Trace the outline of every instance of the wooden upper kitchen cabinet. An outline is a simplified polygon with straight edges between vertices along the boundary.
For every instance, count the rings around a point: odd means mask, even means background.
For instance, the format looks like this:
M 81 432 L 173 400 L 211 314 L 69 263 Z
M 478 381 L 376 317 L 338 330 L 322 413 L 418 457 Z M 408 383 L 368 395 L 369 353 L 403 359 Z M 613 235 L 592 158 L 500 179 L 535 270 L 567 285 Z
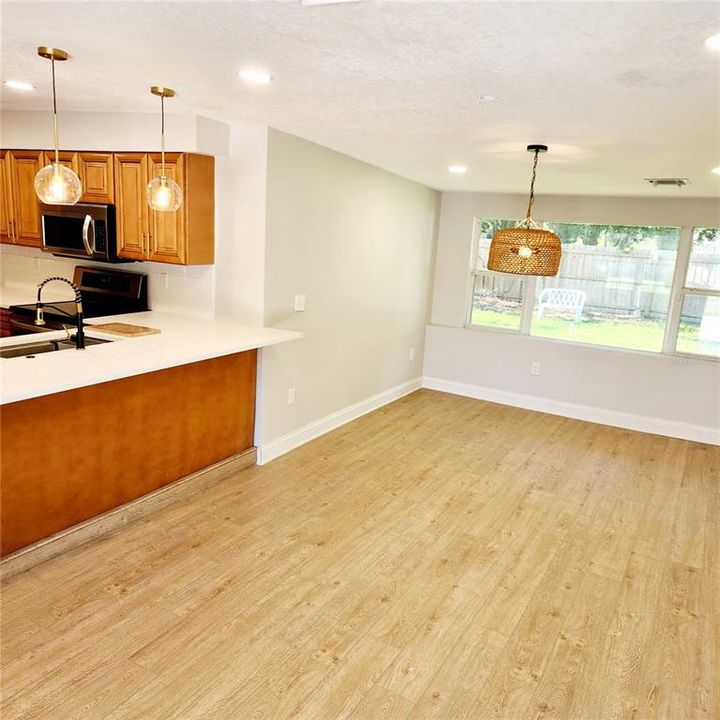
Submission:
M 0 231 L 3 235 L 2 241 L 20 245 L 41 247 L 41 233 L 39 203 L 34 187 L 35 174 L 42 168 L 43 152 L 38 150 L 13 150 L 3 152 L 2 183 L 3 209 L 4 219 L 0 224 Z
M 156 211 L 148 207 L 149 219 L 149 235 L 148 258 L 153 261 L 184 264 L 185 260 L 185 241 L 184 224 L 185 216 L 183 209 L 185 202 L 185 197 L 181 206 L 177 211 Z M 166 153 L 165 160 L 165 173 L 167 177 L 175 181 L 183 190 L 185 196 L 184 169 L 185 159 L 182 154 Z M 149 180 L 162 174 L 161 154 L 148 155 Z
M 148 173 L 148 158 L 146 153 L 121 153 L 114 156 L 114 182 L 117 199 L 116 208 L 116 226 L 118 255 L 129 259 L 142 260 L 147 259 L 148 209 L 145 191 Z
M 113 154 L 109 152 L 92 152 L 60 151 L 59 158 L 61 164 L 68 166 L 79 176 L 83 192 L 79 202 L 114 204 L 114 187 Z M 54 161 L 54 151 L 46 150 L 43 154 L 43 166 L 47 165 Z
M 79 152 L 78 157 L 78 173 L 81 180 L 83 191 L 81 201 L 91 203 L 104 203 L 111 204 L 115 203 L 113 154 L 108 152 L 101 153 L 87 152 Z
M 78 153 L 73 151 L 60 151 L 58 155 L 60 163 L 65 166 L 70 168 L 74 173 L 79 174 L 79 170 Z M 41 161 L 42 168 L 48 165 L 55 161 L 55 153 L 51 150 L 47 150 L 42 152 Z
M 80 202 L 100 203 L 107 203 L 111 204 L 115 202 L 115 184 L 113 174 L 113 153 L 97 152 L 77 152 L 64 150 L 59 153 L 60 162 L 68 167 L 79 177 L 83 192 L 80 198 Z M 43 154 L 43 167 L 55 161 L 55 154 L 53 150 L 46 150 Z
M 177 211 L 154 211 L 147 204 L 145 190 L 147 183 L 161 173 L 161 158 L 159 153 L 116 153 L 115 158 L 115 187 L 117 210 L 118 255 L 129 259 L 144 260 L 185 265 L 198 264 L 212 264 L 214 260 L 214 157 L 190 153 L 166 153 L 166 175 L 176 181 L 183 191 L 183 203 Z
M 6 160 L 6 151 L 0 151 L 0 242 L 5 243 L 11 243 L 11 229 L 9 221 L 8 207 L 9 201 L 8 185 L 6 177 L 6 170 L 8 164 Z
M 159 153 L 124 152 L 60 151 L 59 162 L 69 167 L 79 176 L 83 190 L 81 202 L 114 204 L 116 208 L 118 249 L 119 257 L 183 265 L 214 263 L 214 160 L 212 156 L 189 153 L 166 153 L 166 174 L 180 185 L 183 192 L 183 203 L 177 211 L 160 212 L 152 210 L 147 204 L 146 187 L 151 179 L 161 174 L 161 158 Z M 50 150 L 2 150 L 0 154 L 0 242 L 41 247 L 41 207 L 34 189 L 35 176 L 40 169 L 54 160 L 54 152 Z

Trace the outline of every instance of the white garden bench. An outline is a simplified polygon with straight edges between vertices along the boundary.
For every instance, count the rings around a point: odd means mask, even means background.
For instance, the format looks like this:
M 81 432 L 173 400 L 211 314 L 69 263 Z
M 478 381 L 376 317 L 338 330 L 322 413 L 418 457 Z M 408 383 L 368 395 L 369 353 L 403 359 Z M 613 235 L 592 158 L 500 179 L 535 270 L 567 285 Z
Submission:
M 575 321 L 580 322 L 583 310 L 587 297 L 586 292 L 578 290 L 558 288 L 546 288 L 541 291 L 538 303 L 537 317 L 543 317 L 545 308 L 559 309 L 564 310 L 574 311 L 575 315 Z

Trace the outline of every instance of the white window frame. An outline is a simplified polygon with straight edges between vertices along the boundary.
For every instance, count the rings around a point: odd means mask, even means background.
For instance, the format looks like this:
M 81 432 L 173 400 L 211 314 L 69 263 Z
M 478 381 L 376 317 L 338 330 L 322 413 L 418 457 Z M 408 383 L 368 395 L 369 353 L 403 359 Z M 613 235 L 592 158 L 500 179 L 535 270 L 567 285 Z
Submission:
M 466 320 L 465 327 L 469 329 L 523 335 L 544 341 L 563 343 L 623 352 L 630 352 L 655 356 L 667 355 L 720 362 L 720 358 L 710 355 L 678 351 L 676 348 L 683 303 L 686 295 L 696 295 L 720 297 L 720 290 L 689 288 L 685 286 L 692 249 L 692 238 L 695 228 L 704 226 L 680 226 L 676 259 L 661 351 L 641 350 L 616 346 L 587 343 L 564 339 L 535 336 L 531 334 L 531 327 L 535 305 L 537 278 L 533 276 L 523 276 L 524 284 L 519 329 L 501 328 L 472 323 L 475 280 L 478 275 L 495 276 L 502 276 L 506 274 L 487 270 L 476 270 L 477 249 L 479 224 L 483 217 L 477 216 L 473 219 L 470 270 L 466 302 Z M 541 227 L 545 221 L 536 220 Z
M 683 304 L 686 296 L 693 295 L 716 297 L 720 297 L 720 290 L 687 287 L 687 278 L 692 251 L 692 239 L 695 229 L 703 226 L 682 226 L 681 231 L 675 270 L 663 344 L 663 353 L 685 357 L 706 359 L 718 362 L 720 358 L 706 354 L 682 352 L 676 349 Z
M 476 266 L 479 223 L 484 218 L 474 217 L 473 224 L 471 250 L 470 272 L 466 302 L 466 320 L 465 327 L 471 329 L 485 329 L 499 332 L 528 335 L 530 334 L 530 326 L 534 309 L 534 302 L 528 302 L 528 297 L 535 298 L 536 284 L 536 276 L 522 276 L 523 284 L 523 295 L 520 316 L 520 324 L 518 329 L 509 328 L 491 327 L 472 323 L 472 319 L 475 284 L 475 277 L 480 276 L 500 277 L 508 275 L 488 270 L 476 270 Z M 542 226 L 542 221 L 535 220 Z

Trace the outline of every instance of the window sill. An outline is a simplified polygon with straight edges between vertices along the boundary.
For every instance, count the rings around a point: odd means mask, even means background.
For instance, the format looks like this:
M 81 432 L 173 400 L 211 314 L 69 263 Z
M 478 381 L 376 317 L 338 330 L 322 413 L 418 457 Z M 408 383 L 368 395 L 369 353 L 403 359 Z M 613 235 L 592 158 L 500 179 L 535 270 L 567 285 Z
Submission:
M 519 330 L 489 327 L 478 325 L 466 324 L 463 329 L 487 333 L 497 333 L 516 336 L 530 339 L 534 341 L 556 344 L 564 346 L 574 346 L 599 350 L 633 354 L 648 357 L 669 359 L 675 362 L 699 361 L 715 364 L 720 363 L 720 359 L 716 356 L 678 352 L 669 353 L 660 351 L 650 351 L 612 346 L 546 337 L 523 333 Z

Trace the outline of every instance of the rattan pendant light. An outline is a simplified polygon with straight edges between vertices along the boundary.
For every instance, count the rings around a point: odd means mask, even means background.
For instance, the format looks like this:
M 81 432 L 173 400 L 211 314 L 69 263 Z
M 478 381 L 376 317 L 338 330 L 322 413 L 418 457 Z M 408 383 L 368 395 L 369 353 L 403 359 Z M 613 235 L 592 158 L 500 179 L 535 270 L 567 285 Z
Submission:
M 561 241 L 557 235 L 541 228 L 532 218 L 531 213 L 534 200 L 534 188 L 539 154 L 547 152 L 548 146 L 533 144 L 527 146 L 527 150 L 534 153 L 534 159 L 529 201 L 526 218 L 514 227 L 500 230 L 493 236 L 490 247 L 487 266 L 489 270 L 513 274 L 540 276 L 554 276 L 558 273 L 561 257 Z

